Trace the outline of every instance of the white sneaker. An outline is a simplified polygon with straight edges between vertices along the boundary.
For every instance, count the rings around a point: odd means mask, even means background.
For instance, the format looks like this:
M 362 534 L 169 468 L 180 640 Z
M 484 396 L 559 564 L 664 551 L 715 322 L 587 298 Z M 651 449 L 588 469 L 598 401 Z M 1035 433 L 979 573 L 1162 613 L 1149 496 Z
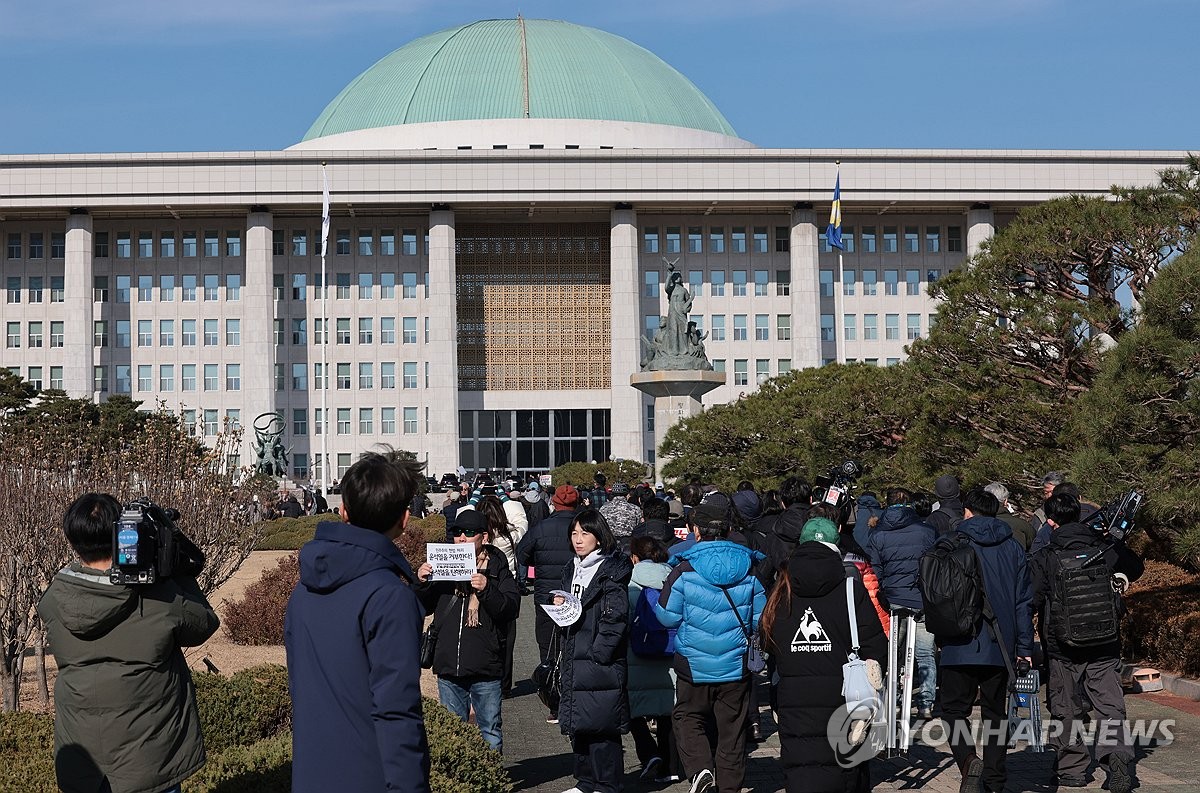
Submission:
M 715 778 L 712 771 L 705 769 L 697 773 L 692 782 L 690 793 L 712 793 L 716 788 Z

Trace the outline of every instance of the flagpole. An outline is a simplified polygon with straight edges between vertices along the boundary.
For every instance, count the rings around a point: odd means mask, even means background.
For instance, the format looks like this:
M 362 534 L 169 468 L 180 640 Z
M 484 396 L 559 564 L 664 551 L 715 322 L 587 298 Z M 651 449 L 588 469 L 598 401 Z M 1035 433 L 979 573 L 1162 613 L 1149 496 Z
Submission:
M 838 260 L 837 276 L 834 286 L 835 316 L 834 320 L 835 354 L 837 363 L 844 363 L 846 357 L 845 352 L 844 313 L 844 287 L 843 280 L 844 274 L 843 259 L 844 247 L 838 246 Z M 840 202 L 840 160 L 835 160 L 836 173 L 835 180 L 839 194 L 835 198 Z M 839 205 L 838 218 L 838 228 L 841 229 L 841 214 Z
M 325 496 L 330 478 L 330 466 L 327 447 L 329 434 L 327 401 L 328 397 L 328 330 L 326 261 L 327 245 L 330 223 L 330 193 L 325 161 L 321 162 L 323 190 L 322 213 L 321 266 L 320 296 L 321 300 L 321 359 L 322 363 L 321 398 L 322 427 L 321 440 L 322 473 L 321 491 Z

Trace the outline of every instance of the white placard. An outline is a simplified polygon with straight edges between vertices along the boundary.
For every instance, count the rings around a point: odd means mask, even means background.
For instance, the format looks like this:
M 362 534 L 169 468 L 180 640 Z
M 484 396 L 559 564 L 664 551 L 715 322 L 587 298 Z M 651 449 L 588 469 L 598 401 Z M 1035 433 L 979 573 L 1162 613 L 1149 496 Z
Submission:
M 476 572 L 476 548 L 474 543 L 427 543 L 427 561 L 433 568 L 429 580 L 469 581 Z
M 569 626 L 578 620 L 582 611 L 582 605 L 579 599 L 566 591 L 555 590 L 550 593 L 552 597 L 558 596 L 563 598 L 562 605 L 545 604 L 541 606 L 556 624 L 561 627 Z

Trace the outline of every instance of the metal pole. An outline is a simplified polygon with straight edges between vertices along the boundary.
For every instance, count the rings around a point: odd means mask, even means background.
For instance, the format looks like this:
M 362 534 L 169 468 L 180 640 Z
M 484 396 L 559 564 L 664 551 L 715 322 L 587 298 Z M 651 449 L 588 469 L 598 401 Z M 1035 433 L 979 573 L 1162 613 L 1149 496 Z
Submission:
M 321 365 L 322 369 L 321 394 L 322 429 L 321 438 L 322 474 L 321 490 L 323 495 L 327 494 L 327 484 L 330 480 L 329 473 L 330 466 L 328 454 L 328 412 L 327 408 L 328 390 L 328 329 L 326 255 L 329 226 L 329 207 L 324 205 L 325 214 L 322 220 L 321 260 L 321 284 L 320 289 L 321 311 Z M 322 176 L 326 204 L 328 200 L 328 182 L 326 172 L 326 163 L 322 161 Z

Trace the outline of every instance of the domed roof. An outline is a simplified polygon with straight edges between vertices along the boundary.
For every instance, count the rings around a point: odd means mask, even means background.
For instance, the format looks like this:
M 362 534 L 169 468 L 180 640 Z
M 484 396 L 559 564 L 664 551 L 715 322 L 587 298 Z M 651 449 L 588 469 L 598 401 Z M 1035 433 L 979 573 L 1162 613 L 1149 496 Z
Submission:
M 736 132 L 712 102 L 689 80 L 651 52 L 619 36 L 562 21 L 517 19 L 480 21 L 423 36 L 390 53 L 352 81 L 324 110 L 304 136 L 305 141 L 352 131 L 419 123 L 494 119 L 580 119 L 646 123 L 701 130 L 736 138 Z

